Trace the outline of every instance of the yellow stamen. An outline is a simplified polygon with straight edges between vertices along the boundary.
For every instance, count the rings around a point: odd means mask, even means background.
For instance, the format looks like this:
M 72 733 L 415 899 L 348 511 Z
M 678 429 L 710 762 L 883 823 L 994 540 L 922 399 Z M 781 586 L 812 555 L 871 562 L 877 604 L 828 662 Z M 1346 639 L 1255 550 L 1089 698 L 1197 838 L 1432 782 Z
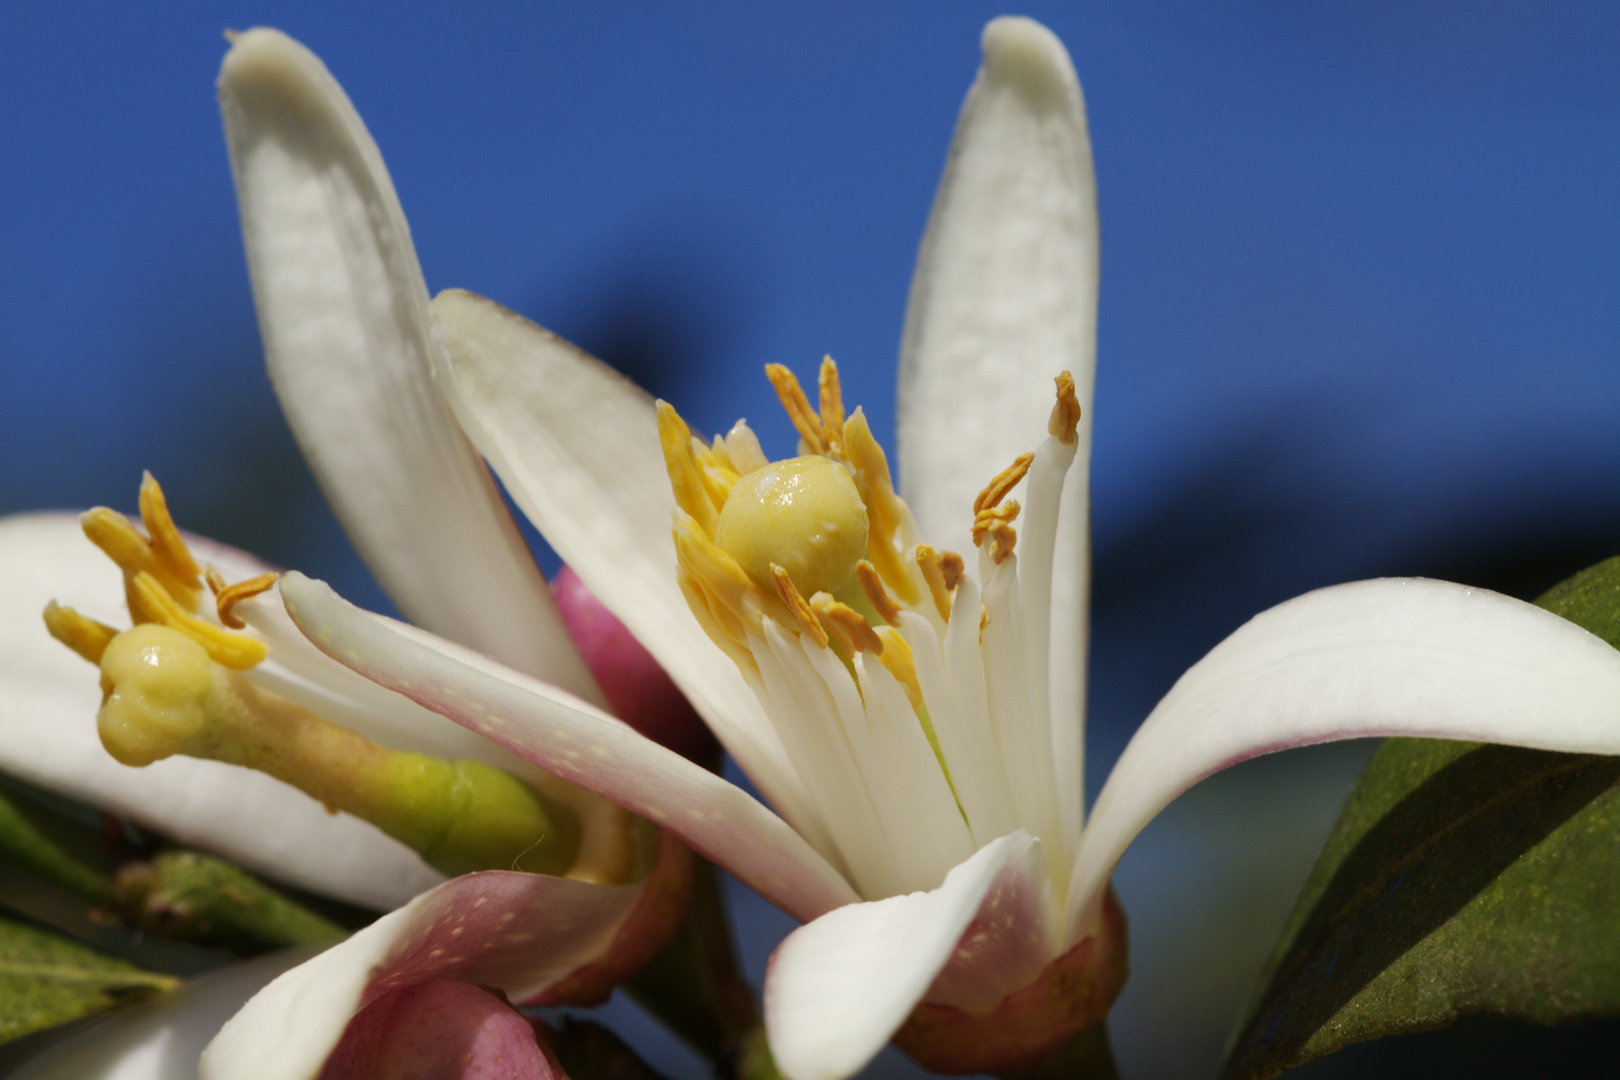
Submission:
M 895 493 L 886 455 L 870 431 L 863 410 L 857 408 L 844 425 L 843 451 L 855 471 L 856 486 L 867 508 L 870 525 L 866 553 L 887 586 L 906 604 L 916 604 L 922 599 L 913 579 L 906 571 L 901 551 L 896 542 L 896 535 L 906 514 L 904 505 Z
M 852 658 L 856 652 L 868 651 L 881 658 L 884 650 L 883 641 L 861 615 L 852 608 L 840 602 L 823 592 L 815 594 L 810 600 L 810 604 L 823 625 Z
M 845 417 L 840 384 L 836 364 L 829 355 L 823 358 L 818 377 L 819 413 L 821 424 L 829 444 L 829 452 L 837 456 L 840 452 L 840 445 L 845 423 Z
M 982 511 L 998 506 L 1002 500 L 1026 475 L 1035 455 L 1027 452 L 1020 455 L 1014 462 L 995 477 L 979 494 L 974 503 L 974 511 L 976 515 Z
M 951 594 L 962 571 L 962 559 L 952 553 L 939 554 L 928 544 L 918 544 L 914 554 L 923 578 L 929 589 L 941 619 L 949 621 L 952 605 Z M 947 560 L 954 560 L 955 573 L 947 575 Z
M 876 569 L 869 561 L 862 560 L 856 564 L 856 576 L 867 598 L 879 616 L 892 627 L 900 625 L 900 608 L 888 594 Z
M 1049 419 L 1048 433 L 1066 445 L 1073 445 L 1077 438 L 1077 426 L 1081 416 L 1081 407 L 1077 397 L 1074 380 L 1070 372 L 1065 371 L 1055 378 L 1057 400 Z
M 212 624 L 185 610 L 165 588 L 156 575 L 146 571 L 135 573 L 130 583 L 131 598 L 136 602 L 131 608 L 137 622 L 156 623 L 180 632 L 202 646 L 213 660 L 233 670 L 248 670 L 262 662 L 269 652 L 264 642 L 252 636 L 232 632 Z
M 51 601 L 44 610 L 43 615 L 46 626 L 53 637 L 92 663 L 99 665 L 108 643 L 118 634 L 117 630 L 79 613 L 74 610 Z
M 702 467 L 700 474 L 705 490 L 713 504 L 723 508 L 732 488 L 739 478 L 738 474 L 730 468 L 722 465 L 711 465 Z
M 772 577 L 783 602 L 792 613 L 803 631 L 809 633 L 823 648 L 827 647 L 829 640 L 827 630 L 823 628 L 814 611 L 798 591 L 786 570 L 779 565 L 773 563 L 770 568 Z
M 185 582 L 198 594 L 201 588 L 201 570 L 191 555 L 168 510 L 165 497 L 159 484 L 149 471 L 144 472 L 139 494 L 139 509 L 150 540 L 150 545 L 156 557 L 173 579 Z
M 236 604 L 260 595 L 275 585 L 280 575 L 273 572 L 267 572 L 258 576 L 221 588 L 214 588 L 217 614 L 221 622 L 226 626 L 236 630 L 245 629 L 247 625 L 233 610 Z M 216 571 L 209 567 L 209 579 L 211 587 L 216 579 L 222 580 Z
M 718 511 L 705 488 L 692 452 L 692 436 L 689 428 L 673 407 L 660 400 L 657 404 L 658 429 L 666 466 L 677 505 L 695 520 L 709 538 L 713 539 L 718 518 Z
M 881 662 L 897 680 L 905 691 L 908 699 L 914 710 L 924 710 L 923 695 L 916 675 L 914 658 L 909 644 L 899 632 L 891 627 L 878 627 L 875 633 L 883 643 L 884 648 L 880 655 Z
M 80 516 L 81 526 L 86 536 L 125 572 L 126 578 L 141 572 L 147 572 L 158 578 L 166 590 L 189 610 L 195 610 L 201 591 L 200 583 L 177 576 L 130 520 L 122 514 L 104 507 L 96 507 Z
M 772 384 L 790 420 L 804 442 L 807 452 L 811 454 L 825 454 L 828 449 L 828 439 L 817 413 L 812 408 L 798 380 L 788 368 L 779 364 L 767 364 L 765 368 L 767 377 Z
M 747 636 L 750 631 L 758 634 L 763 616 L 769 616 L 785 626 L 791 625 L 792 617 L 776 596 L 766 592 L 752 580 L 735 559 L 704 534 L 690 515 L 678 511 L 673 531 L 679 570 L 678 582 L 703 627 L 713 641 L 735 659 L 749 656 Z
M 1016 544 L 1017 535 L 1011 524 L 1022 508 L 1017 501 L 1012 500 L 998 506 L 989 507 L 978 512 L 972 527 L 972 537 L 976 546 L 982 547 L 987 536 L 991 542 L 991 556 L 994 563 L 999 566 Z

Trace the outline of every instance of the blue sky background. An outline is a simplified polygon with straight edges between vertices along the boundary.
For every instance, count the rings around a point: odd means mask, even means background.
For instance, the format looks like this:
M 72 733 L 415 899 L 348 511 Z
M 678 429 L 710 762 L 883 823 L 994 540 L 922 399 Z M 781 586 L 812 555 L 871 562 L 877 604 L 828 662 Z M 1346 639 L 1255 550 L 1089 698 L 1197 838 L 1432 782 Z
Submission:
M 886 441 L 892 433 L 893 366 L 912 261 L 957 109 L 976 66 L 978 29 L 1000 9 L 976 3 L 466 5 L 231 3 L 10 5 L 0 22 L 0 512 L 131 502 L 142 467 L 158 473 L 184 523 L 325 578 L 366 604 L 383 603 L 319 501 L 265 383 L 212 83 L 227 26 L 278 25 L 317 51 L 348 90 L 389 161 L 431 289 L 457 285 L 490 295 L 621 366 L 709 431 L 746 414 L 779 454 L 791 441 L 759 373 L 766 360 L 807 371 L 829 351 Z M 1620 7 L 1594 2 L 1148 2 L 1027 5 L 1068 43 L 1087 94 L 1101 196 L 1103 266 L 1094 476 L 1097 551 L 1091 787 L 1173 677 L 1253 612 L 1312 587 L 1374 575 L 1428 573 L 1528 593 L 1620 547 L 1620 198 Z M 1133 921 L 1137 973 L 1114 1024 L 1127 1075 L 1203 1075 L 1359 759 L 1356 751 L 1323 751 L 1216 782 L 1151 829 L 1118 880 Z M 756 961 L 776 923 L 757 917 Z

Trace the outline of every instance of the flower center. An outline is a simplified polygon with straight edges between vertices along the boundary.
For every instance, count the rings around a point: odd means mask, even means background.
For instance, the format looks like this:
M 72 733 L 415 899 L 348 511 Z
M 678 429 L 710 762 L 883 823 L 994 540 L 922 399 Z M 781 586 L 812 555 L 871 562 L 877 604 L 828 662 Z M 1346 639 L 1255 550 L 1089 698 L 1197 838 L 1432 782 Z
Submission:
M 771 464 L 744 423 L 708 443 L 695 438 L 672 407 L 659 402 L 659 432 L 676 504 L 674 531 L 680 584 L 703 630 L 732 658 L 759 698 L 772 729 L 758 734 L 766 751 L 744 745 L 731 748 L 763 792 L 869 898 L 936 887 L 946 871 L 984 843 L 1023 827 L 1042 839 L 1057 872 L 1066 858 L 1057 807 L 1046 679 L 1046 617 L 1057 503 L 1064 474 L 1075 455 L 1078 402 L 1071 379 L 1062 375 L 1045 445 L 996 474 L 975 501 L 971 541 L 980 550 L 974 575 L 960 556 L 928 546 L 893 485 L 886 458 L 859 409 L 846 417 L 835 364 L 828 358 L 821 367 L 816 408 L 788 369 L 772 364 L 765 370 L 799 436 L 800 456 Z M 1028 502 L 1025 548 L 1030 564 L 1020 575 L 1015 490 Z

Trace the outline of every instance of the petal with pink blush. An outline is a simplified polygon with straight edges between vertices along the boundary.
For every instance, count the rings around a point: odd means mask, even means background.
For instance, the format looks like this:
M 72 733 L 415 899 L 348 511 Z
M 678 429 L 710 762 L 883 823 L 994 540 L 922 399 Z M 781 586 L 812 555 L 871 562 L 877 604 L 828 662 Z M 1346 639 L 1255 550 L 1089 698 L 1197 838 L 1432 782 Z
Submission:
M 562 779 L 596 793 L 680 836 L 691 846 L 791 914 L 806 920 L 859 898 L 841 875 L 795 831 L 751 796 L 716 775 L 645 738 L 620 721 L 563 692 L 422 631 L 354 608 L 322 583 L 291 572 L 282 579 L 282 596 L 293 621 L 319 649 L 366 677 L 472 729 Z
M 785 938 L 771 958 L 764 989 L 765 1021 L 774 1058 L 788 1080 L 842 1080 L 863 1068 L 901 1026 L 952 956 L 1008 864 L 1039 850 L 1030 834 L 1020 831 L 990 843 L 948 873 L 940 888 L 845 906 L 806 924 Z
M 513 1002 L 539 999 L 578 972 L 634 944 L 645 958 L 663 942 L 646 937 L 645 894 L 659 891 L 659 875 L 681 865 L 667 845 L 654 872 L 640 884 L 603 885 L 502 870 L 468 875 L 439 886 L 271 983 L 227 1023 L 203 1054 L 200 1071 L 204 1080 L 300 1080 L 317 1074 L 356 1013 L 388 994 L 434 980 L 451 979 L 502 990 Z

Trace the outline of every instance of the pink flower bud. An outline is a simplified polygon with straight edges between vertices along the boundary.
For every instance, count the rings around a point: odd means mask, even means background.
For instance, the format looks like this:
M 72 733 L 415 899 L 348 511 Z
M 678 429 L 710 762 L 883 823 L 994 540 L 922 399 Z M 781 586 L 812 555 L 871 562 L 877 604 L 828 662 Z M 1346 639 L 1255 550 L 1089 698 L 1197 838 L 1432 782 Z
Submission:
M 615 616 L 593 596 L 571 569 L 564 566 L 551 585 L 565 624 L 616 715 L 644 735 L 696 762 L 708 765 L 716 760 L 720 749 L 712 734 L 667 674 Z
M 373 1080 L 407 1076 L 423 1080 L 566 1080 L 566 1074 L 541 1045 L 529 1020 L 498 996 L 464 981 L 441 979 L 416 984 L 383 996 L 354 1017 L 323 1069 L 320 1080 Z

